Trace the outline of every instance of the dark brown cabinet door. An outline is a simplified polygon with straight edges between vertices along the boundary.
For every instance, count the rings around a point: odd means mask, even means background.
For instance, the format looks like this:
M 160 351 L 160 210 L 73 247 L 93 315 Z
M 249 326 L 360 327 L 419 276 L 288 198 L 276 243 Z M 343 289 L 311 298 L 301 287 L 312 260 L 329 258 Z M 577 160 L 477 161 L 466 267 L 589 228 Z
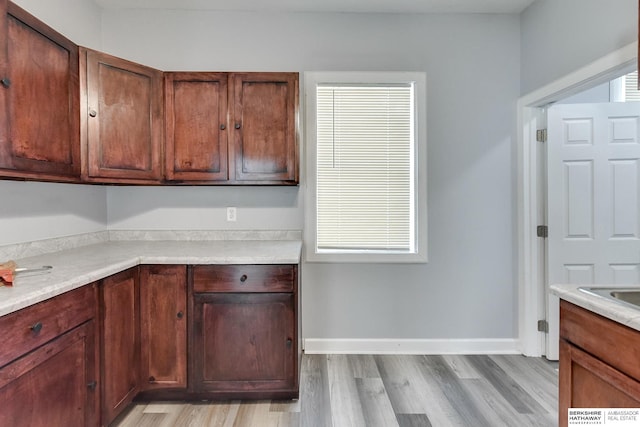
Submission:
M 0 398 L 3 406 L 0 412 L 0 426 L 25 427 L 74 426 L 81 427 L 98 425 L 96 409 L 98 372 L 95 363 L 95 328 L 92 320 L 66 333 L 0 369 Z
M 0 0 L 0 58 L 0 175 L 59 181 L 77 181 L 80 177 L 79 70 L 77 45 L 41 22 L 11 2 Z
M 171 266 L 161 265 L 145 265 L 140 267 L 141 342 L 141 384 L 143 389 L 176 388 L 187 388 L 187 310 L 186 266 L 182 265 Z
M 559 426 L 564 427 L 568 425 L 568 408 L 640 408 L 640 382 L 622 373 L 616 369 L 565 341 L 560 339 L 559 391 Z
M 140 337 L 138 269 L 133 268 L 109 277 L 103 280 L 100 293 L 101 325 L 101 358 L 103 386 L 102 391 L 102 421 L 106 426 L 130 403 L 137 393 L 139 388 L 139 362 Z
M 170 181 L 228 181 L 228 150 L 227 139 L 228 131 L 227 109 L 228 73 L 165 73 L 165 124 L 166 128 L 165 163 L 165 178 Z
M 232 75 L 233 101 L 231 122 L 233 143 L 232 157 L 233 173 L 232 180 L 242 183 L 251 183 L 298 184 L 298 144 L 297 137 L 298 73 L 238 73 Z
M 83 130 L 86 168 L 83 172 L 83 178 L 91 181 L 125 183 L 159 182 L 161 178 L 161 147 L 163 136 L 162 72 L 96 51 L 82 49 L 81 53 L 84 93 L 82 119 L 85 123 Z
M 227 392 L 230 397 L 241 393 L 280 390 L 292 390 L 296 385 L 295 371 L 296 361 L 296 336 L 294 308 L 294 296 L 290 293 L 207 293 L 194 295 L 193 332 L 190 383 L 193 390 L 197 392 L 209 391 Z

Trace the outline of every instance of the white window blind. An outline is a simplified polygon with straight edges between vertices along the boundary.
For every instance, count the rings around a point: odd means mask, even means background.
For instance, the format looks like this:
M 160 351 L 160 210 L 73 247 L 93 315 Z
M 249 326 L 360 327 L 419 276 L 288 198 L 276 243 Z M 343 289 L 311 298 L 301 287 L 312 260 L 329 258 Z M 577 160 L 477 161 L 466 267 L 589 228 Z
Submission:
M 638 89 L 638 72 L 636 71 L 625 75 L 625 102 L 636 101 L 640 101 L 640 92 Z
M 316 148 L 317 246 L 318 251 L 357 250 L 413 252 L 415 248 L 414 163 L 414 83 L 400 84 L 322 84 L 317 86 L 316 100 L 317 142 Z

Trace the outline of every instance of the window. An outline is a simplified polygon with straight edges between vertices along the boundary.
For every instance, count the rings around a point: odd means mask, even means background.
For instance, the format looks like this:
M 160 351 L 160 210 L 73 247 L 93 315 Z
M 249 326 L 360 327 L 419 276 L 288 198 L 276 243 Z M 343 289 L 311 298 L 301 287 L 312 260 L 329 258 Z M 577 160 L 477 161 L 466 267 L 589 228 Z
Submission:
M 425 76 L 421 73 L 305 73 L 307 121 L 307 214 L 305 230 L 307 260 L 341 262 L 426 262 L 426 153 Z
M 640 92 L 638 89 L 638 72 L 634 71 L 611 81 L 610 82 L 610 102 L 631 102 L 640 101 Z
M 633 72 L 628 74 L 624 76 L 625 88 L 625 92 L 624 101 L 627 102 L 636 101 L 640 101 L 640 92 L 638 89 L 638 71 Z

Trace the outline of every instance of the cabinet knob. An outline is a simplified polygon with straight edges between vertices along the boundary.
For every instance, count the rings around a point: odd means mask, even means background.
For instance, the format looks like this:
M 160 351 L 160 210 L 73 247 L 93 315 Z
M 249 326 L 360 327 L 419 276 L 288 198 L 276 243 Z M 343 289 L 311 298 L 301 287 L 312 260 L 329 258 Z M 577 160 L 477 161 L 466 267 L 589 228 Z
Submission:
M 241 124 L 240 123 L 236 123 L 235 125 L 235 129 L 239 129 L 241 128 Z
M 225 124 L 221 124 L 220 127 L 221 130 L 225 130 L 226 129 L 226 125 Z
M 245 282 L 247 280 L 248 276 L 245 274 L 244 274 L 240 277 L 240 281 L 243 282 Z
M 97 381 L 92 381 L 87 384 L 87 388 L 92 391 L 96 389 L 97 385 Z
M 180 319 L 181 319 L 185 316 L 184 315 L 183 311 L 179 311 L 177 314 L 177 318 Z
M 96 110 L 91 109 L 89 112 L 89 116 L 92 117 L 96 117 L 97 113 Z
M 11 82 L 10 79 L 5 77 L 6 78 L 2 78 L 0 81 L 4 87 L 9 88 L 11 86 Z
M 150 376 L 148 380 L 150 382 L 155 382 L 156 380 L 154 376 Z
M 292 340 L 291 338 L 287 338 L 286 342 L 286 346 L 288 349 L 291 348 L 292 344 Z
M 38 322 L 34 324 L 29 328 L 36 334 L 40 332 L 43 326 L 41 322 Z

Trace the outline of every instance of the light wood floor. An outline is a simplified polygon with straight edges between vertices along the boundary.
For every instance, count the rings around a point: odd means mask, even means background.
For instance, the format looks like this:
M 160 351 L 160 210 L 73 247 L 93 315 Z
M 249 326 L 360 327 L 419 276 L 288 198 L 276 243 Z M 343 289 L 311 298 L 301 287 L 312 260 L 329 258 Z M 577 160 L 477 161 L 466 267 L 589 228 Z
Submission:
M 557 425 L 557 364 L 543 359 L 512 355 L 432 356 L 308 355 L 304 355 L 302 364 L 301 381 L 301 395 L 299 401 L 215 402 L 196 403 L 168 402 L 135 405 L 116 426 L 123 427 L 140 426 L 169 427 L 231 426 L 252 427 L 289 426 L 303 427 L 416 426 L 512 427 Z

